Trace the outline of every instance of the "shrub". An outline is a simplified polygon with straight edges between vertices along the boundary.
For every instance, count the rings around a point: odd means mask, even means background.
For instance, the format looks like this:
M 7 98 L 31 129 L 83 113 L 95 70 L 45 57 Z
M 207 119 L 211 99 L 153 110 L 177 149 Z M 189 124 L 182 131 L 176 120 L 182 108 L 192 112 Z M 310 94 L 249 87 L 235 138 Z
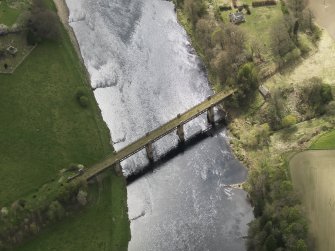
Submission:
M 84 108 L 88 107 L 89 103 L 89 100 L 87 96 L 87 91 L 83 89 L 79 89 L 76 94 L 76 96 L 75 94 L 76 99 L 80 105 L 81 106 Z
M 57 201 L 53 201 L 49 206 L 47 213 L 48 219 L 51 221 L 60 220 L 65 215 L 65 211 L 62 205 L 56 200 Z
M 285 128 L 295 125 L 297 123 L 297 119 L 295 115 L 290 114 L 290 115 L 285 116 L 282 120 L 282 126 Z
M 315 77 L 308 80 L 306 84 L 301 88 L 299 95 L 299 102 L 297 106 L 298 109 L 301 114 L 308 115 L 309 118 L 314 116 L 323 114 L 326 110 L 326 106 L 329 102 L 333 100 L 333 96 L 332 93 L 331 88 L 328 84 L 324 84 L 320 78 Z
M 228 4 L 223 4 L 219 5 L 219 10 L 222 11 L 227 11 L 232 9 L 230 5 Z
M 85 96 L 81 96 L 79 99 L 79 104 L 84 108 L 88 107 L 89 103 L 89 99 Z
M 283 1 L 285 0 L 280 0 L 282 13 L 285 15 L 288 15 L 289 13 L 289 11 L 287 7 L 285 2 Z
M 326 104 L 333 100 L 332 89 L 331 91 L 331 86 L 327 84 L 322 84 L 321 89 L 321 96 L 323 104 Z
M 258 89 L 259 83 L 257 70 L 253 63 L 249 63 L 242 65 L 239 70 L 237 76 L 238 97 L 238 102 L 241 104 L 245 103 L 249 101 L 250 101 L 254 94 Z
M 266 6 L 275 5 L 278 3 L 274 0 L 255 0 L 252 2 L 252 6 L 255 7 Z
M 248 15 L 251 15 L 251 11 L 249 5 L 247 4 L 243 4 L 243 7 L 246 11 Z
M 327 114 L 330 115 L 335 115 L 335 101 L 333 101 L 329 103 L 326 107 L 326 109 L 325 109 Z
M 294 49 L 286 54 L 285 54 L 284 58 L 284 62 L 287 64 L 293 63 L 295 61 L 300 58 L 301 54 L 300 50 L 297 48 Z
M 299 39 L 297 44 L 300 50 L 302 55 L 306 54 L 310 51 L 310 47 L 308 45 L 305 40 Z
M 76 94 L 76 99 L 79 100 L 80 98 L 80 97 L 88 95 L 87 94 L 87 92 L 83 89 L 79 89 Z

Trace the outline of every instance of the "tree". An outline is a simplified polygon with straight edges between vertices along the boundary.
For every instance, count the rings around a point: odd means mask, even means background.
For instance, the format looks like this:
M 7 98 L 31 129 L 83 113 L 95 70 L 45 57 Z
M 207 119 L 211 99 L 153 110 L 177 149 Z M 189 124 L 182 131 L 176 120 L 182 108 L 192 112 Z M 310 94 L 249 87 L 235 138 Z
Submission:
M 195 26 L 199 18 L 203 17 L 207 12 L 205 3 L 201 0 L 184 0 L 184 8 L 187 14 L 191 21 L 193 26 Z
M 314 77 L 306 81 L 305 85 L 301 87 L 299 98 L 298 108 L 299 112 L 308 116 L 309 117 L 314 117 L 312 116 L 323 114 L 325 111 L 325 107 L 329 102 L 333 100 L 332 91 L 330 85 L 323 83 L 321 79 L 316 77 Z
M 42 0 L 34 0 L 32 6 L 31 15 L 28 21 L 28 26 L 32 34 L 28 35 L 30 36 L 34 35 L 35 36 L 34 40 L 38 41 L 42 39 L 50 39 L 55 40 L 59 37 L 60 31 L 59 22 L 57 14 L 51 11 L 47 8 Z M 29 39 L 31 41 L 33 41 L 30 37 Z
M 219 79 L 222 84 L 231 85 L 235 85 L 237 78 L 237 73 L 240 68 L 246 61 L 246 57 L 244 52 L 245 46 L 245 35 L 238 27 L 231 24 L 228 24 L 223 27 L 221 27 L 221 31 L 213 34 L 212 39 L 218 43 L 220 48 L 213 57 L 211 61 L 211 65 L 217 73 Z
M 286 116 L 282 119 L 282 125 L 284 128 L 292 126 L 296 124 L 297 123 L 297 119 L 296 116 L 295 116 L 291 114 Z
M 304 9 L 306 8 L 307 4 L 307 0 L 287 0 L 287 5 L 292 14 L 297 18 L 300 18 Z
M 301 239 L 297 241 L 292 250 L 295 251 L 307 251 L 308 249 L 306 242 L 303 240 Z
M 268 122 L 272 130 L 277 130 L 281 129 L 282 125 L 281 121 L 284 115 L 284 101 L 280 91 L 281 90 L 275 89 L 272 93 L 271 99 L 269 100 L 267 116 Z
M 239 103 L 243 103 L 248 102 L 253 95 L 258 89 L 259 83 L 257 70 L 253 63 L 246 63 L 239 69 L 237 77 L 238 97 Z
M 56 200 L 57 201 L 53 201 L 50 205 L 47 212 L 48 219 L 51 221 L 59 220 L 65 215 L 65 211 L 62 205 Z
M 211 49 L 213 48 L 212 35 L 212 31 L 215 26 L 214 22 L 212 20 L 204 18 L 200 18 L 196 24 L 196 33 L 197 37 L 200 42 L 202 48 L 205 52 L 207 56 L 210 56 L 211 54 Z
M 288 23 L 286 22 L 281 18 L 274 22 L 273 27 L 271 30 L 271 42 L 270 40 L 272 50 L 274 55 L 278 57 L 283 57 L 295 47 L 294 44 L 291 39 L 289 32 L 290 28 Z

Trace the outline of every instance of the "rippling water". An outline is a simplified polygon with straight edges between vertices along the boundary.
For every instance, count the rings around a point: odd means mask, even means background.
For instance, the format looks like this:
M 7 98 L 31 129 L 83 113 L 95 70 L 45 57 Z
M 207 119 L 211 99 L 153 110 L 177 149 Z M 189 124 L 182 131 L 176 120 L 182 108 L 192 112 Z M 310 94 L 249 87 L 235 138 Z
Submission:
M 70 10 L 70 21 L 78 39 L 84 60 L 91 77 L 92 87 L 96 88 L 95 95 L 105 120 L 111 132 L 115 148 L 119 149 L 203 100 L 212 93 L 202 66 L 189 43 L 184 30 L 177 22 L 172 2 L 157 0 L 66 0 Z M 243 181 L 247 174 L 246 169 L 233 158 L 225 141 L 225 133 L 222 131 L 213 137 L 207 138 L 200 143 L 187 149 L 171 160 L 163 164 L 154 172 L 128 186 L 128 194 L 129 216 L 131 220 L 132 239 L 128 250 L 151 250 L 155 251 L 166 250 L 245 250 L 242 237 L 246 235 L 247 224 L 252 218 L 251 207 L 247 204 L 245 192 L 229 188 L 225 185 Z M 148 163 L 143 151 L 122 163 L 124 173 L 129 174 Z M 154 144 L 156 158 L 178 143 L 177 135 L 170 134 Z M 203 116 L 185 125 L 187 137 L 207 127 L 206 120 Z

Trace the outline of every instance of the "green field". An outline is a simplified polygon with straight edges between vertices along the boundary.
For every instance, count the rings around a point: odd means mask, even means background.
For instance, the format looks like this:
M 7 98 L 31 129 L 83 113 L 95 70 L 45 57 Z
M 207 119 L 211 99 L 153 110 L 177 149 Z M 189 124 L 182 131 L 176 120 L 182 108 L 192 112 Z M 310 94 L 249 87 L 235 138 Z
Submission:
M 125 228 L 128 224 L 128 216 L 125 212 L 128 203 L 123 195 L 125 192 L 124 178 L 113 175 L 104 180 L 101 185 L 96 184 L 89 188 L 89 197 L 90 203 L 85 209 L 66 218 L 61 222 L 46 229 L 35 238 L 29 241 L 23 246 L 14 250 L 19 251 L 38 251 L 53 250 L 57 251 L 61 250 L 68 251 L 120 251 L 127 250 L 127 246 L 130 235 L 129 228 Z
M 335 149 L 335 130 L 332 131 L 322 135 L 311 145 L 310 149 L 316 149 L 314 150 L 321 149 Z
M 88 166 L 99 160 L 106 154 L 112 152 L 109 143 L 109 133 L 102 119 L 93 95 L 88 86 L 83 70 L 67 35 L 63 29 L 61 42 L 44 42 L 38 46 L 16 71 L 13 75 L 0 75 L 0 115 L 1 119 L 0 128 L 0 172 L 2 179 L 0 186 L 0 204 L 6 204 L 34 190 L 51 179 L 57 177 L 58 171 L 72 163 L 82 163 Z M 82 108 L 77 102 L 75 95 L 79 88 L 86 90 L 90 100 L 90 106 L 86 109 Z
M 10 26 L 14 24 L 20 14 L 20 10 L 17 8 L 13 8 L 9 6 L 8 5 L 6 0 L 1 0 L 0 3 L 0 24 L 4 24 L 8 26 Z
M 89 166 L 111 153 L 110 136 L 108 129 L 103 120 L 87 78 L 85 70 L 76 53 L 64 28 L 62 26 L 60 39 L 56 41 L 45 41 L 38 45 L 12 75 L 6 74 L 0 74 L 0 172 L 1 179 L 0 186 L 0 208 L 4 206 L 10 206 L 12 202 L 35 192 L 42 185 L 52 180 L 59 180 L 59 171 L 73 163 L 80 163 Z M 44 230 L 34 239 L 30 241 L 18 250 L 105 250 L 123 250 L 128 244 L 130 234 L 126 203 L 126 191 L 123 179 L 112 175 L 104 184 L 101 190 L 94 186 L 89 193 L 92 201 L 82 212 L 74 212 L 72 216 Z M 80 106 L 75 96 L 79 89 L 84 90 L 89 100 L 89 105 L 86 109 Z M 48 5 L 55 9 L 52 0 L 47 0 Z
M 302 197 L 303 204 L 305 207 L 309 221 L 311 240 L 313 240 L 315 246 L 310 250 L 327 251 L 331 251 L 335 250 L 335 179 L 335 150 L 309 150 L 298 154 L 293 157 L 290 162 L 290 169 L 294 187 Z

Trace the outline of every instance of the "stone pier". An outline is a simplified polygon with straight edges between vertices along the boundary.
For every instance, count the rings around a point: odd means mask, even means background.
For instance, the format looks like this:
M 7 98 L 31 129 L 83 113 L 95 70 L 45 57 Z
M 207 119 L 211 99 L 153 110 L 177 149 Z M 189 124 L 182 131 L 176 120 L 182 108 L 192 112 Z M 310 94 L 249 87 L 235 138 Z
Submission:
M 150 162 L 153 162 L 154 161 L 153 152 L 153 147 L 152 143 L 148 143 L 145 147 L 147 155 L 148 158 Z
M 114 166 L 116 174 L 120 176 L 122 175 L 122 167 L 120 162 L 119 161 L 115 163 L 115 168 Z
M 184 143 L 185 141 L 184 126 L 183 124 L 182 124 L 178 126 L 177 129 L 177 134 L 181 143 Z
M 214 117 L 214 107 L 209 107 L 207 111 L 207 117 L 208 123 L 214 125 L 215 122 Z

